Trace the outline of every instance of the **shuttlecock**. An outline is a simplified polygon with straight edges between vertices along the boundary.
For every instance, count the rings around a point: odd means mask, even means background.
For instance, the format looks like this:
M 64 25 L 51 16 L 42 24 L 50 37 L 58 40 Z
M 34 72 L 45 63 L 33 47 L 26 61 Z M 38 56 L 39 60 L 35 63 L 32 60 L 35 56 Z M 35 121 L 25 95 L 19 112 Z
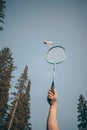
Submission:
M 54 43 L 51 41 L 44 41 L 44 44 L 48 44 L 49 45 Z

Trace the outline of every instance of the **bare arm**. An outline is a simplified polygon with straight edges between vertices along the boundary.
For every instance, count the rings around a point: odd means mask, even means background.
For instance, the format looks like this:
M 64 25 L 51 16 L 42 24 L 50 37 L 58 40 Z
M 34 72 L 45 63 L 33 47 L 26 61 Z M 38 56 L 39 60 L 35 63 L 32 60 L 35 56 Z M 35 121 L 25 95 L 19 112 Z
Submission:
M 51 89 L 48 91 L 48 99 L 51 99 L 52 100 L 52 104 L 50 104 L 50 107 L 47 121 L 47 130 L 59 130 L 58 122 L 57 117 L 57 94 L 56 90 L 54 90 L 54 94 Z

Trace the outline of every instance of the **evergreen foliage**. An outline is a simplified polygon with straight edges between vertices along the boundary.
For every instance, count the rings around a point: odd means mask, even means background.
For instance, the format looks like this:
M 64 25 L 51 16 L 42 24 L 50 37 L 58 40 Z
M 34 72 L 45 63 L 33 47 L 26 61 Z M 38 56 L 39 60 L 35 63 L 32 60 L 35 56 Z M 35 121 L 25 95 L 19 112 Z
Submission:
M 87 101 L 86 101 L 84 96 L 81 94 L 78 100 L 79 101 L 77 109 L 78 109 L 78 114 L 79 112 L 78 118 L 78 122 L 79 122 L 78 126 L 78 130 L 87 130 Z
M 10 90 L 9 92 L 10 87 L 12 89 L 13 89 L 11 83 L 11 79 L 13 78 L 12 73 L 16 68 L 14 65 L 14 59 L 13 61 L 11 50 L 8 48 L 3 48 L 0 52 L 0 130 L 31 130 L 30 115 L 30 90 L 31 82 L 28 78 L 28 66 L 26 65 L 23 72 L 18 80 L 17 84 L 14 89 L 15 90 L 17 91 L 13 92 L 14 96 L 12 100 L 12 103 L 9 97 Z M 12 99 L 12 96 L 11 97 Z
M 17 86 L 14 87 L 19 91 L 16 92 L 19 92 L 15 95 L 17 95 L 16 99 L 12 102 L 12 106 L 11 115 L 9 122 L 9 128 L 8 130 L 12 129 L 13 130 L 17 130 L 15 129 L 20 130 L 31 130 L 31 123 L 29 122 L 30 120 L 29 121 L 30 117 L 30 84 L 31 84 L 29 79 L 28 81 L 28 68 L 26 65 L 23 73 L 19 79 L 18 80 Z M 13 93 L 14 95 L 16 94 L 14 93 Z
M 0 52 L 0 130 L 1 130 L 2 127 L 6 126 L 6 123 L 8 118 L 7 111 L 9 111 L 9 107 L 8 103 L 9 99 L 9 90 L 11 86 L 10 87 L 10 83 L 12 76 L 12 72 L 15 68 L 14 63 L 12 56 L 12 54 L 9 48 L 3 48 Z
M 0 23 L 3 24 L 4 24 L 5 11 L 6 7 L 6 1 L 4 0 L 0 0 Z M 0 31 L 2 31 L 4 29 L 1 25 L 0 27 Z

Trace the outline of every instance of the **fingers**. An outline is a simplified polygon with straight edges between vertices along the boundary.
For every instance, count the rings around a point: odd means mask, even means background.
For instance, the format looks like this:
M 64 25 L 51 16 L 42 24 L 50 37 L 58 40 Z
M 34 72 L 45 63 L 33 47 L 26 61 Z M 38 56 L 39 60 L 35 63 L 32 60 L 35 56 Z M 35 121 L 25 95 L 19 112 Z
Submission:
M 49 89 L 48 92 L 48 97 L 47 95 L 48 99 L 54 100 L 52 101 L 57 101 L 58 96 L 56 90 L 54 89 L 55 90 Z
M 54 100 L 54 93 L 52 89 L 49 89 L 48 94 L 48 98 L 52 100 Z
M 50 89 L 48 90 L 48 94 L 54 95 L 56 92 L 55 88 L 54 90 Z

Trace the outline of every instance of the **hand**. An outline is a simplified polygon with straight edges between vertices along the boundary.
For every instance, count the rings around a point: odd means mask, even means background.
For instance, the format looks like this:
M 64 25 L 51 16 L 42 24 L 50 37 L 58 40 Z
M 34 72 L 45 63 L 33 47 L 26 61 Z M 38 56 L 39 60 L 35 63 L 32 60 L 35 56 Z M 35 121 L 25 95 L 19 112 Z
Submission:
M 50 105 L 53 105 L 57 104 L 57 98 L 58 98 L 56 89 L 52 90 L 53 89 L 49 89 L 48 92 L 48 94 L 47 99 Z M 51 104 L 50 102 L 51 100 Z

